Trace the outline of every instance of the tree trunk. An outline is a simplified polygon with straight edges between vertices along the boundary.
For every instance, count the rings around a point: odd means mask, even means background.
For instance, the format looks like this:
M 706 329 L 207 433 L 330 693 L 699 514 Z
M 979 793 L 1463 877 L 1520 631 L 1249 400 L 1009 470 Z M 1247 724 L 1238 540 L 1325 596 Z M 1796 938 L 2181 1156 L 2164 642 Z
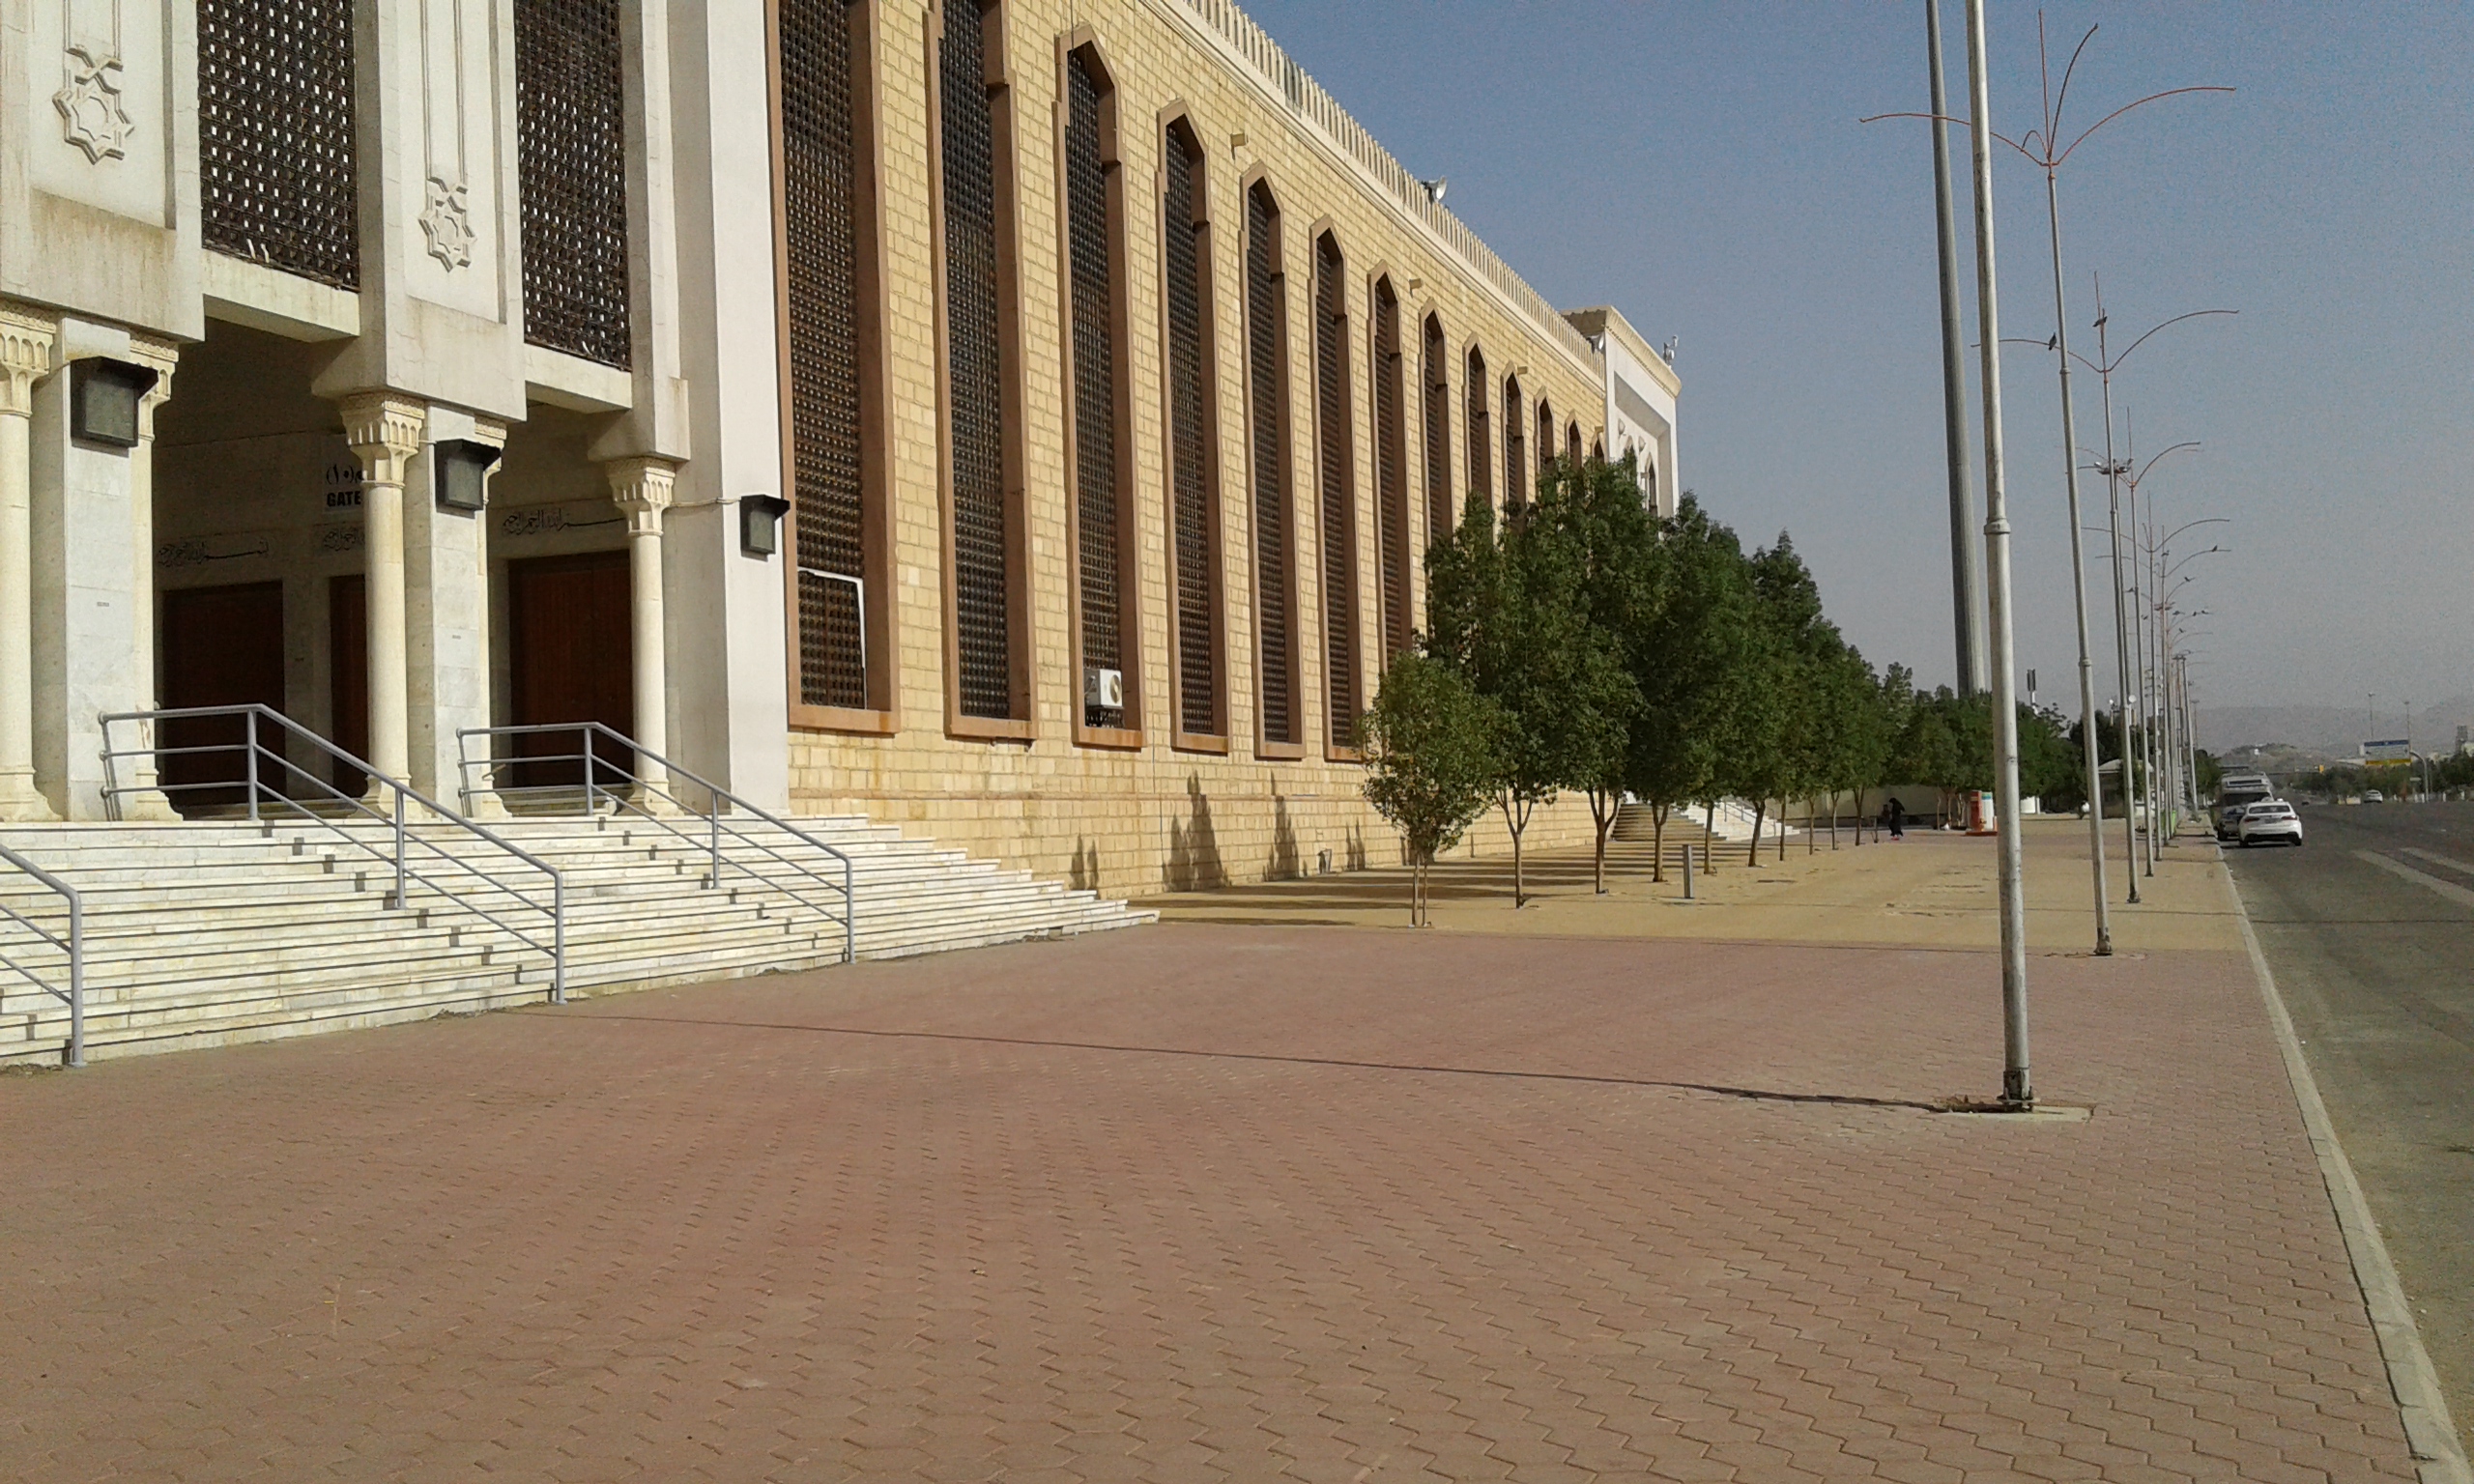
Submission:
M 1513 882 L 1515 911 L 1525 906 L 1525 887 L 1523 870 L 1522 836 L 1527 818 L 1527 811 L 1524 807 L 1515 814 L 1515 803 L 1508 792 L 1502 798 L 1502 808 L 1510 836 L 1514 878 Z
M 1787 800 L 1782 796 L 1780 813 L 1777 817 L 1777 861 L 1782 864 L 1786 857 L 1788 825 L 1787 814 Z
M 1840 848 L 1838 818 L 1836 808 L 1836 789 L 1831 789 L 1828 798 L 1828 804 L 1831 810 L 1831 818 L 1829 828 L 1833 852 Z
M 1717 857 L 1714 847 L 1714 800 L 1706 806 L 1705 824 L 1705 862 L 1709 871 L 1713 874 L 1717 868 Z
M 1766 799 L 1756 800 L 1756 813 L 1752 828 L 1750 845 L 1747 858 L 1747 865 L 1754 868 L 1758 866 L 1762 828 L 1766 817 Z
M 1817 853 L 1819 835 L 1817 821 L 1817 813 L 1819 805 L 1819 796 L 1808 796 L 1807 818 L 1808 857 Z
M 1663 858 L 1662 840 L 1664 819 L 1667 812 L 1665 805 L 1652 805 L 1654 830 L 1653 883 L 1663 883 Z
M 1600 792 L 1593 791 L 1591 795 L 1596 838 L 1594 868 L 1596 895 L 1606 895 L 1605 861 L 1608 838 L 1621 805 L 1621 794 L 1605 794 L 1602 802 Z

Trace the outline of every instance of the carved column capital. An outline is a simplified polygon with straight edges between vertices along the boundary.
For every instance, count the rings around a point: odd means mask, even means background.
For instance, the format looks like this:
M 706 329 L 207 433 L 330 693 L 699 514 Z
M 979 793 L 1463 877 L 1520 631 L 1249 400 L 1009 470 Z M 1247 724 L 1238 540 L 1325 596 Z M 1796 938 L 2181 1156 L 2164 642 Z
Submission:
M 0 303 L 0 414 L 32 415 L 32 383 L 50 374 L 58 326 L 54 318 L 12 304 Z
M 630 534 L 662 534 L 664 513 L 674 503 L 677 463 L 657 457 L 638 456 L 612 461 L 606 465 L 614 501 L 628 516 Z
M 388 391 L 357 393 L 341 403 L 346 441 L 364 466 L 364 477 L 369 483 L 400 485 L 406 482 L 408 462 L 420 451 L 427 414 L 425 402 Z
M 130 357 L 157 372 L 157 382 L 140 400 L 138 430 L 141 441 L 151 441 L 154 436 L 154 420 L 156 410 L 170 399 L 173 379 L 181 350 L 176 342 L 133 332 L 130 337 Z

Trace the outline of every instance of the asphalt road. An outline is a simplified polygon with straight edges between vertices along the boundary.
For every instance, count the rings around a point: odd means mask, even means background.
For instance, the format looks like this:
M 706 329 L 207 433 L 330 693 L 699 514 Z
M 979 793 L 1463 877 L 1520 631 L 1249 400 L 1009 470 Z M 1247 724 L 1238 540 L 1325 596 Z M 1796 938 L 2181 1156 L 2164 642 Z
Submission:
M 2412 1301 L 2461 1435 L 2474 1434 L 2474 804 L 2395 805 L 2301 808 L 2308 842 L 2304 848 L 2227 848 L 2232 870 L 2345 1149 L 2356 1169 Z

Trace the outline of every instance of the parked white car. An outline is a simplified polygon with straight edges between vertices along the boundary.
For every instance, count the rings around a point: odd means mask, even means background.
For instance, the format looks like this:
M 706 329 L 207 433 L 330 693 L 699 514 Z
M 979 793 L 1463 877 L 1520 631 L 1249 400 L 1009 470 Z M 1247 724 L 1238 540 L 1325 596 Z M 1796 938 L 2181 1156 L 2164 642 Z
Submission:
M 2304 842 L 2303 826 L 2294 809 L 2285 800 L 2268 800 L 2253 804 L 2244 811 L 2238 825 L 2240 844 L 2246 847 L 2260 843 L 2279 842 L 2300 847 Z

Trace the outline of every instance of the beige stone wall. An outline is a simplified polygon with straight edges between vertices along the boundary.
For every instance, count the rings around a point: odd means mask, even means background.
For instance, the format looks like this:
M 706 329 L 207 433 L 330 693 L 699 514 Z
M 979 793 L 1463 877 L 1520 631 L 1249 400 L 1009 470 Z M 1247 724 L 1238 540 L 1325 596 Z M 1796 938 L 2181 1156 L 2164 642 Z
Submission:
M 1536 400 L 1549 398 L 1559 426 L 1577 419 L 1585 444 L 1602 432 L 1605 389 L 1597 365 L 1477 271 L 1320 128 L 1302 121 L 1270 84 L 1220 49 L 1186 0 L 1008 0 L 1005 24 L 1014 120 L 1030 564 L 1034 738 L 1026 744 L 952 738 L 946 731 L 935 262 L 929 155 L 930 8 L 919 0 L 880 0 L 877 47 L 895 557 L 893 735 L 800 730 L 791 734 L 791 802 L 802 813 L 860 812 L 973 851 L 1118 895 L 1311 871 L 1329 850 L 1334 869 L 1396 862 L 1397 841 L 1359 798 L 1360 766 L 1326 756 L 1309 306 L 1314 238 L 1331 230 L 1347 259 L 1361 657 L 1381 652 L 1369 354 L 1374 280 L 1388 274 L 1402 306 L 1410 548 L 1427 545 L 1417 338 L 1427 312 L 1439 314 L 1449 345 L 1454 503 L 1468 482 L 1462 377 L 1468 347 L 1482 346 L 1492 380 L 1494 488 L 1503 485 L 1501 377 L 1520 369 L 1532 463 Z M 1116 86 L 1129 226 L 1120 260 L 1129 291 L 1139 650 L 1127 667 L 1139 694 L 1140 750 L 1078 746 L 1072 735 L 1080 697 L 1071 630 L 1059 148 L 1062 67 L 1068 42 L 1095 41 Z M 1160 198 L 1164 121 L 1181 110 L 1207 153 L 1223 604 L 1221 614 L 1229 733 L 1224 754 L 1172 749 Z M 1293 505 L 1303 760 L 1258 756 L 1243 293 L 1245 186 L 1259 172 L 1282 207 L 1290 322 Z M 1587 807 L 1573 798 L 1541 813 L 1529 838 L 1539 844 L 1588 839 Z M 1472 848 L 1501 850 L 1503 825 L 1491 815 Z M 1423 572 L 1414 573 L 1411 611 L 1423 622 Z

